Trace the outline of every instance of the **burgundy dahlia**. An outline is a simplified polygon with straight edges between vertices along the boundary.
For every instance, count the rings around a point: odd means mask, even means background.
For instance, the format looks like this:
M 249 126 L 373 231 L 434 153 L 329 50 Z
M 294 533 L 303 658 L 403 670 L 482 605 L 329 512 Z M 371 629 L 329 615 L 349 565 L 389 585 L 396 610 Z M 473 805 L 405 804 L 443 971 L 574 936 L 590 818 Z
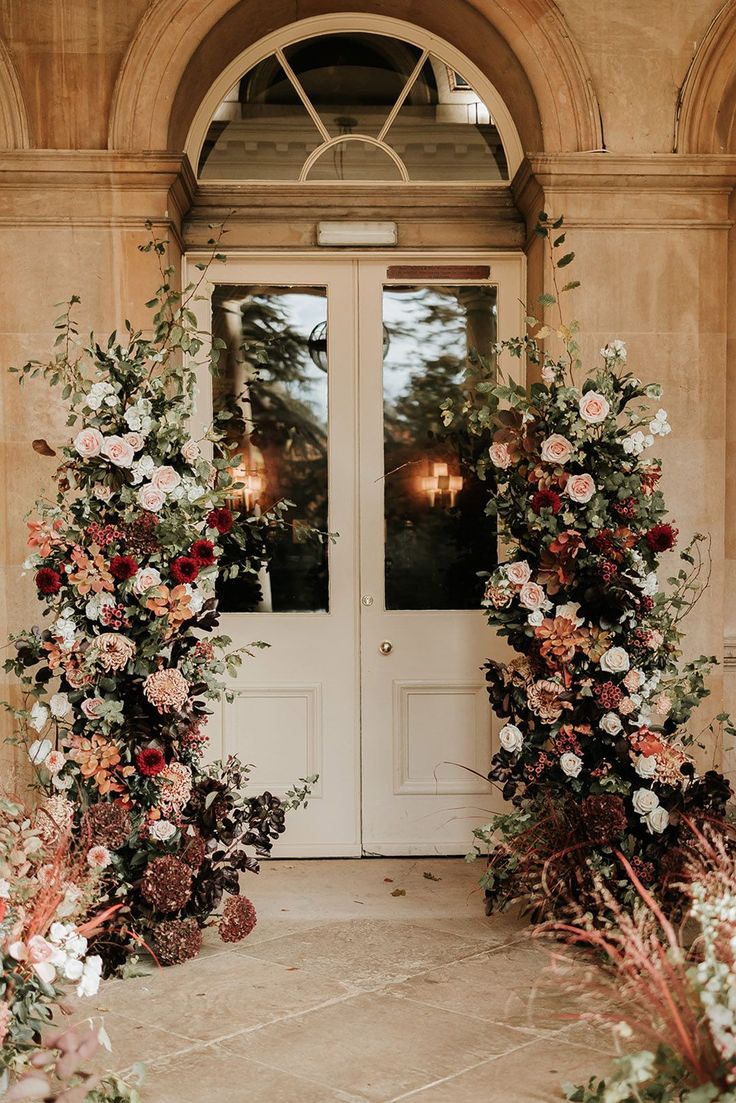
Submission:
M 666 523 L 655 525 L 655 526 L 645 534 L 646 541 L 652 551 L 656 553 L 660 553 L 669 550 L 675 546 L 676 541 L 678 534 L 678 530 L 671 525 Z
M 35 575 L 35 580 L 39 593 L 46 595 L 53 595 L 59 592 L 62 582 L 61 575 L 55 569 L 48 567 L 41 567 Z
M 547 488 L 542 488 L 533 495 L 531 503 L 533 511 L 539 515 L 542 509 L 547 508 L 551 509 L 552 513 L 555 515 L 559 512 L 562 502 L 560 495 L 556 492 Z
M 231 530 L 233 523 L 233 517 L 231 511 L 226 507 L 219 507 L 210 511 L 207 516 L 207 525 L 212 528 L 222 535 L 226 534 Z
M 174 856 L 164 855 L 150 860 L 141 880 L 140 890 L 143 897 L 157 912 L 168 913 L 179 911 L 187 904 L 191 896 L 193 872 L 190 866 Z
M 194 918 L 163 920 L 153 928 L 150 934 L 151 947 L 161 965 L 176 965 L 197 957 L 201 951 L 203 938 L 202 932 Z
M 155 776 L 160 773 L 165 768 L 166 764 L 164 756 L 160 749 L 152 747 L 141 750 L 136 756 L 136 763 L 139 773 L 145 776 Z
M 113 557 L 110 561 L 109 565 L 110 573 L 119 581 L 126 581 L 135 575 L 138 570 L 138 563 L 131 555 L 119 555 Z
M 236 942 L 241 940 L 251 933 L 257 922 L 256 912 L 253 904 L 246 898 L 242 896 L 233 896 L 227 900 L 219 926 L 219 933 L 223 942 Z
M 179 583 L 185 584 L 195 581 L 199 573 L 199 562 L 191 556 L 180 556 L 173 561 L 170 566 L 170 571 L 173 578 Z
M 210 566 L 215 563 L 214 545 L 213 542 L 205 539 L 199 539 L 192 544 L 189 554 L 201 567 Z

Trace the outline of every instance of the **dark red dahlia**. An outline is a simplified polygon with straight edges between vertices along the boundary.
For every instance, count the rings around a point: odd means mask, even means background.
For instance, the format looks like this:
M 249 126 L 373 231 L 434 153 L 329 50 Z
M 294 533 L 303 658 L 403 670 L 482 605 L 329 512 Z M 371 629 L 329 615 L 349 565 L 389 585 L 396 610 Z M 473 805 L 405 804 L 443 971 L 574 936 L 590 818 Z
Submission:
M 131 555 L 117 555 L 111 559 L 109 565 L 110 573 L 119 581 L 126 581 L 138 572 L 139 566 L 136 560 Z
M 61 588 L 62 580 L 59 572 L 49 567 L 41 567 L 35 575 L 35 580 L 39 593 L 46 595 L 53 595 L 59 592 Z
M 163 770 L 166 764 L 163 753 L 157 748 L 145 748 L 136 755 L 136 764 L 139 772 L 145 776 L 155 776 Z
M 214 545 L 213 542 L 205 539 L 199 539 L 192 544 L 189 554 L 201 567 L 209 566 L 215 563 Z
M 200 566 L 199 562 L 194 558 L 190 556 L 180 556 L 173 561 L 170 566 L 170 571 L 173 578 L 179 583 L 191 583 L 198 577 Z
M 533 495 L 531 503 L 533 511 L 539 515 L 542 509 L 547 508 L 551 509 L 555 516 L 560 510 L 562 502 L 560 495 L 551 489 L 544 488 L 539 490 Z
M 656 553 L 660 553 L 669 550 L 675 546 L 678 534 L 678 530 L 669 524 L 664 523 L 656 525 L 645 534 L 646 541 L 652 551 Z
M 226 507 L 219 507 L 210 511 L 207 516 L 207 525 L 211 528 L 216 529 L 222 536 L 231 530 L 233 523 L 233 517 L 231 511 Z

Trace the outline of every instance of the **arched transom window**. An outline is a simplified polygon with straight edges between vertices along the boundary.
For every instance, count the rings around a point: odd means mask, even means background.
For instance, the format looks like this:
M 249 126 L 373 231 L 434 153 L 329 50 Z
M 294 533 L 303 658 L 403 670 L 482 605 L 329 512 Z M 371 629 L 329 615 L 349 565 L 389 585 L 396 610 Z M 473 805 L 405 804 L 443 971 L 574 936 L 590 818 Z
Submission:
M 507 156 L 495 119 L 468 79 L 431 50 L 396 37 L 371 32 L 349 31 L 311 36 L 279 48 L 249 69 L 228 92 L 212 116 L 199 158 L 199 179 L 322 182 L 414 181 L 439 183 L 500 181 L 509 179 Z

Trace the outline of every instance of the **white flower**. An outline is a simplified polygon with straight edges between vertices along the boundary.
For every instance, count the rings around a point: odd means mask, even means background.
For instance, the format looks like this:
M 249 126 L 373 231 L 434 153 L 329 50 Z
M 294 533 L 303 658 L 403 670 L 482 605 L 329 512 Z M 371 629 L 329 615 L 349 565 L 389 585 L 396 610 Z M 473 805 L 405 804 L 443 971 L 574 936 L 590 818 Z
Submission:
M 199 586 L 193 586 L 190 584 L 186 584 L 185 588 L 190 598 L 189 606 L 194 614 L 199 613 L 203 607 L 206 597 L 202 590 Z
M 118 398 L 115 392 L 115 388 L 109 383 L 104 381 L 93 384 L 85 400 L 87 407 L 93 410 L 98 410 L 104 404 L 111 407 L 118 403 Z
M 571 752 L 565 752 L 560 759 L 560 765 L 563 771 L 567 776 L 576 777 L 580 774 L 583 763 L 579 756 Z
M 49 719 L 49 710 L 38 701 L 33 704 L 30 714 L 29 725 L 36 731 L 40 733 L 46 725 Z
M 623 673 L 629 669 L 630 663 L 628 654 L 623 647 L 616 646 L 608 649 L 601 656 L 600 661 L 600 665 L 603 670 L 611 674 Z
M 610 735 L 614 736 L 620 732 L 622 728 L 622 723 L 619 716 L 613 712 L 608 712 L 601 718 L 599 726 L 605 732 Z
M 584 618 L 580 616 L 580 604 L 576 602 L 567 602 L 556 607 L 554 617 L 563 618 L 569 621 L 579 627 L 584 624 Z
M 96 995 L 99 987 L 102 969 L 102 958 L 96 955 L 87 958 L 84 963 L 84 971 L 76 990 L 76 993 L 79 998 Z
M 67 694 L 62 692 L 57 692 L 50 699 L 49 706 L 51 714 L 55 719 L 60 719 L 67 715 L 71 707 Z
M 669 826 L 669 813 L 667 809 L 660 805 L 647 814 L 645 818 L 648 827 L 652 832 L 661 833 Z
M 192 503 L 205 494 L 205 488 L 200 484 L 196 483 L 192 483 L 187 487 L 187 491 L 186 495 L 189 502 Z
M 143 568 L 136 573 L 132 585 L 134 592 L 139 596 L 152 587 L 157 586 L 161 584 L 161 574 L 156 568 L 148 566 Z
M 153 486 L 167 494 L 177 488 L 181 482 L 181 477 L 172 466 L 164 465 L 156 468 L 151 475 L 151 483 Z
M 164 492 L 156 487 L 151 483 L 146 483 L 140 489 L 138 493 L 138 500 L 140 505 L 148 511 L 156 513 L 164 506 L 166 500 L 166 496 Z
M 138 459 L 134 461 L 131 466 L 131 470 L 132 480 L 135 485 L 147 479 L 149 479 L 156 467 L 155 461 L 150 455 L 145 454 Z
M 79 981 L 83 975 L 84 971 L 84 963 L 76 957 L 66 957 L 63 964 L 62 969 L 65 978 L 73 982 Z
M 654 418 L 649 424 L 650 433 L 655 436 L 665 436 L 671 432 L 671 427 L 668 422 L 668 418 L 667 411 L 660 408 L 657 412 Z
M 131 431 L 124 434 L 124 440 L 130 445 L 134 452 L 138 452 L 144 447 L 145 443 L 144 437 L 140 433 Z
M 62 649 L 69 650 L 72 646 L 76 637 L 76 626 L 74 621 L 70 615 L 68 610 L 65 609 L 53 625 L 52 630 L 53 634 L 60 640 Z
M 0 879 L 0 899 L 8 899 L 10 894 L 10 883 L 5 879 Z
M 531 626 L 536 627 L 541 625 L 545 618 L 544 612 L 540 609 L 537 609 L 530 613 L 527 618 L 527 623 Z
M 519 600 L 521 605 L 530 610 L 541 610 L 544 606 L 547 600 L 544 589 L 536 583 L 529 581 L 524 584 L 519 593 Z
M 649 572 L 644 578 L 640 587 L 643 595 L 652 597 L 655 596 L 658 591 L 658 581 L 656 572 Z
M 647 816 L 659 806 L 659 797 L 653 790 L 645 788 L 640 788 L 633 793 L 632 802 L 635 811 L 642 816 Z
M 123 415 L 124 419 L 130 430 L 139 432 L 144 436 L 149 433 L 153 425 L 152 420 L 149 415 L 151 410 L 151 403 L 147 400 L 143 399 L 126 409 Z
M 88 427 L 81 430 L 74 439 L 74 447 L 78 454 L 84 459 L 92 458 L 99 455 L 101 451 L 103 443 L 103 437 L 98 429 L 92 427 Z
M 531 568 L 527 561 L 516 561 L 505 564 L 504 569 L 507 579 L 514 585 L 521 587 L 531 578 Z
M 602 393 L 591 390 L 585 393 L 579 400 L 579 410 L 581 418 L 589 424 L 593 425 L 602 423 L 610 413 L 610 405 L 606 397 Z
M 627 357 L 627 352 L 625 343 L 623 341 L 616 339 L 600 349 L 600 354 L 607 362 L 618 360 L 625 364 Z
M 550 364 L 545 364 L 541 370 L 541 377 L 544 382 L 549 383 L 553 383 L 556 378 L 556 372 L 554 366 Z
M 73 781 L 72 775 L 62 778 L 57 775 L 54 775 L 51 780 L 54 788 L 60 791 L 68 790 L 72 787 Z
M 53 776 L 57 775 L 66 763 L 66 759 L 62 751 L 56 750 L 52 750 L 47 756 L 44 763 L 45 767 L 49 772 Z
M 114 606 L 116 603 L 113 595 L 106 592 L 102 592 L 94 595 L 85 603 L 85 615 L 89 621 L 96 621 L 101 617 L 102 609 L 108 606 Z
M 198 443 L 192 439 L 187 440 L 181 448 L 181 454 L 183 458 L 187 463 L 192 464 L 201 457 L 201 450 Z
M 149 828 L 149 835 L 156 840 L 162 842 L 168 841 L 176 832 L 177 828 L 173 823 L 167 820 L 159 820 L 153 822 Z
M 657 760 L 655 755 L 649 756 L 642 754 L 638 756 L 635 766 L 636 773 L 642 778 L 651 780 L 656 776 L 657 770 Z
M 633 455 L 639 455 L 647 448 L 652 446 L 654 439 L 652 435 L 646 435 L 638 430 L 630 436 L 625 438 L 622 443 L 624 451 L 628 454 Z
M 514 724 L 508 723 L 499 731 L 499 740 L 503 748 L 512 753 L 519 753 L 523 744 L 523 736 L 521 730 Z
M 99 845 L 92 846 L 87 854 L 87 864 L 93 869 L 103 869 L 110 865 L 112 858 L 110 852 L 105 846 Z
M 31 763 L 38 766 L 44 763 L 52 749 L 52 745 L 51 741 L 47 739 L 35 740 L 28 749 L 28 753 Z

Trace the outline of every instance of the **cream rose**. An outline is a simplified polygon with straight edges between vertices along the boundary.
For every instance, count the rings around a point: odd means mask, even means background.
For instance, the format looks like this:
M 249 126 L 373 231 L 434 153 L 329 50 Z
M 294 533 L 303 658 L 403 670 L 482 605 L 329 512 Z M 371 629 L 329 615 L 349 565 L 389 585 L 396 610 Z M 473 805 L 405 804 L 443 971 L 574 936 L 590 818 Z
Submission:
M 636 773 L 641 777 L 645 779 L 652 779 L 656 776 L 657 770 L 657 761 L 656 756 L 648 756 L 643 754 L 638 756 L 635 766 Z
M 664 807 L 660 805 L 645 817 L 648 828 L 653 832 L 658 833 L 664 832 L 669 825 L 670 819 L 668 810 Z
M 149 828 L 149 835 L 154 839 L 161 842 L 165 842 L 172 838 L 178 828 L 171 821 L 165 820 L 153 821 Z
M 66 716 L 70 710 L 71 706 L 67 694 L 62 692 L 56 692 L 50 699 L 49 706 L 51 714 L 55 719 L 60 719 Z
M 84 459 L 92 458 L 99 455 L 103 445 L 104 439 L 101 433 L 95 428 L 89 427 L 80 431 L 74 439 L 74 447 L 78 454 Z
M 511 563 L 506 564 L 505 569 L 506 577 L 513 585 L 521 587 L 531 579 L 531 569 L 529 564 L 525 561 L 516 561 Z
M 541 457 L 542 461 L 563 465 L 571 458 L 573 451 L 573 447 L 570 441 L 565 437 L 559 434 L 553 434 L 542 442 L 541 451 Z
M 584 421 L 590 424 L 599 424 L 610 414 L 610 406 L 608 401 L 604 395 L 594 391 L 588 391 L 581 398 L 579 402 L 579 412 Z
M 104 439 L 101 451 L 104 456 L 110 460 L 110 462 L 116 466 L 125 468 L 131 466 L 134 458 L 134 451 L 132 446 L 122 437 L 113 435 Z
M 616 646 L 608 649 L 601 655 L 600 662 L 601 668 L 608 673 L 615 674 L 623 673 L 629 669 L 630 662 L 628 654 L 624 648 Z
M 642 816 L 647 816 L 659 806 L 659 797 L 651 789 L 641 788 L 633 793 L 632 802 L 635 811 Z
M 140 451 L 144 447 L 145 443 L 144 437 L 140 433 L 131 431 L 124 434 L 123 438 L 130 446 L 134 452 Z
M 579 504 L 585 504 L 592 498 L 596 488 L 593 478 L 587 473 L 571 475 L 566 484 L 565 491 L 569 498 L 573 501 Z
M 672 699 L 665 693 L 661 693 L 654 699 L 653 704 L 654 710 L 659 716 L 663 717 L 668 715 L 672 708 Z
M 172 466 L 165 465 L 157 467 L 153 472 L 151 476 L 151 483 L 153 486 L 167 494 L 176 489 L 181 484 L 181 477 Z
M 494 465 L 502 469 L 506 469 L 510 466 L 511 460 L 507 445 L 504 443 L 497 442 L 492 444 L 489 450 L 489 455 Z
M 201 450 L 197 442 L 190 438 L 181 448 L 181 455 L 186 462 L 192 464 L 201 457 Z
M 88 719 L 93 720 L 99 718 L 99 712 L 100 706 L 104 703 L 100 697 L 85 698 L 81 703 L 81 710 Z
M 52 776 L 57 775 L 64 766 L 66 762 L 66 758 L 62 752 L 57 750 L 52 750 L 46 758 L 44 765 Z
M 162 580 L 160 573 L 156 568 L 148 566 L 143 568 L 136 573 L 132 586 L 133 589 L 139 596 L 152 587 L 160 585 Z
M 600 719 L 600 728 L 608 734 L 614 736 L 620 732 L 622 728 L 622 724 L 619 716 L 612 712 L 608 712 Z
M 570 777 L 577 777 L 581 771 L 583 763 L 579 756 L 571 752 L 565 752 L 560 759 L 560 765 L 564 773 Z
M 499 740 L 503 748 L 512 753 L 518 753 L 523 744 L 523 736 L 521 730 L 514 724 L 508 723 L 499 731 Z
M 140 505 L 149 512 L 157 512 L 162 508 L 165 503 L 166 499 L 165 493 L 160 489 L 151 483 L 142 485 L 138 492 L 138 500 Z
M 530 610 L 540 610 L 547 600 L 545 592 L 541 586 L 533 582 L 526 582 L 522 587 L 519 594 L 520 603 L 526 608 Z

